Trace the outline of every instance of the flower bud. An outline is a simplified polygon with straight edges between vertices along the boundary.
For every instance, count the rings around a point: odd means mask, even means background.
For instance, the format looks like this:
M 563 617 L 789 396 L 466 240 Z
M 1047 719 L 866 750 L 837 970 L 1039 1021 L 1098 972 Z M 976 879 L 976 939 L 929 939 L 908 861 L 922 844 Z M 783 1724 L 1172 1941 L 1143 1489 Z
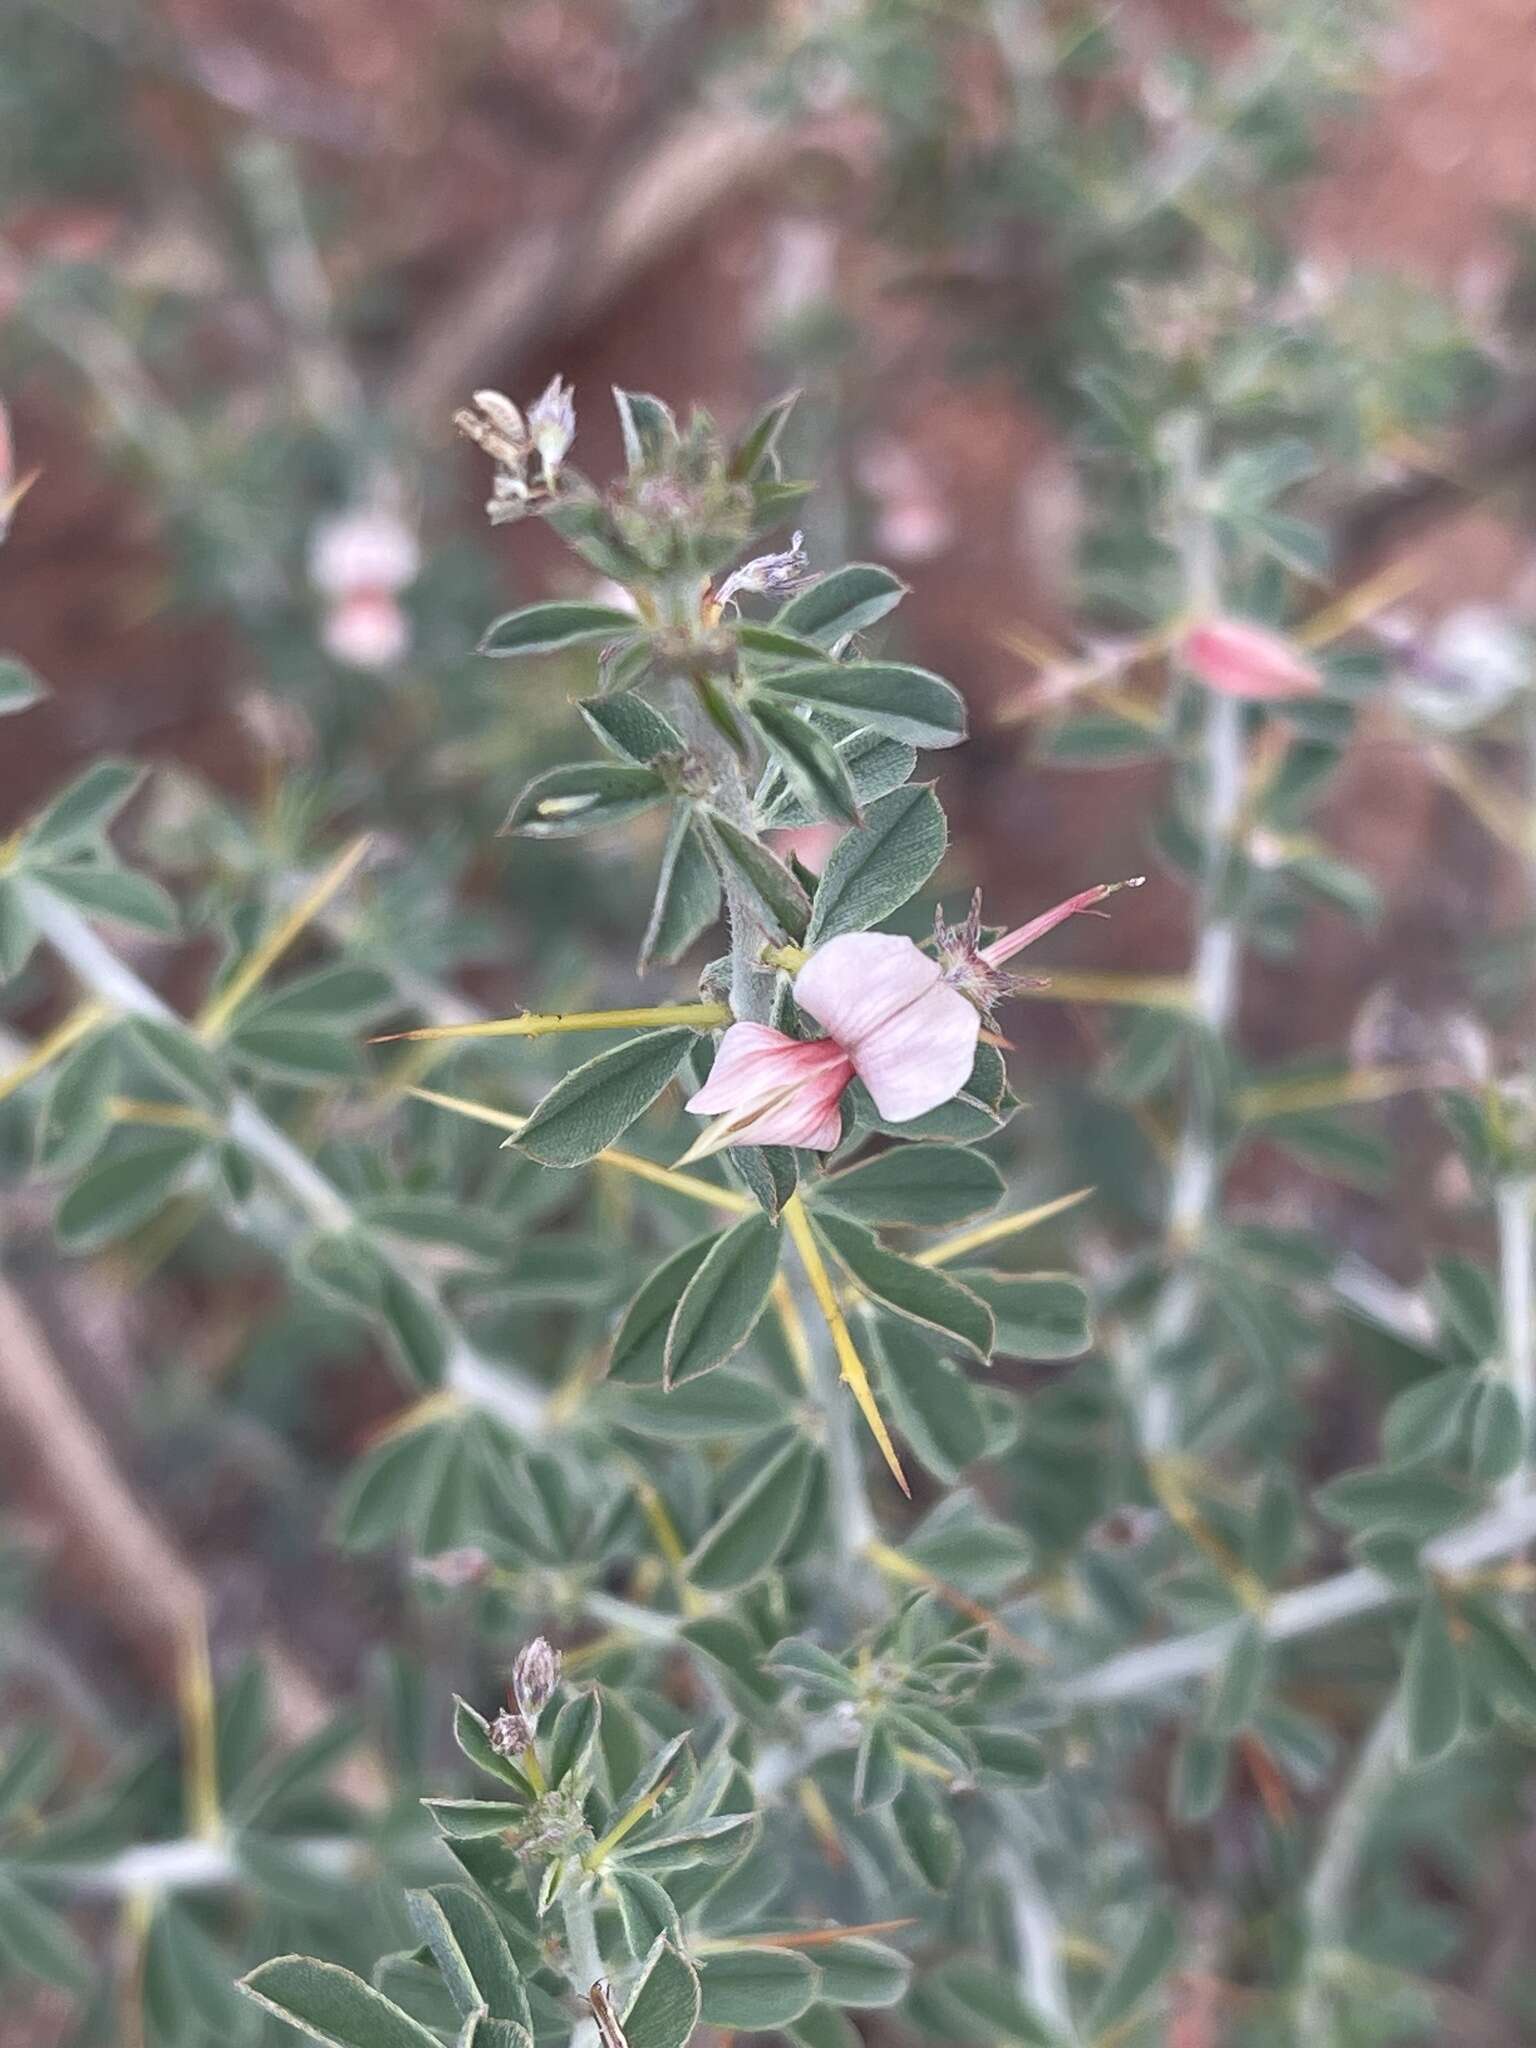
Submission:
M 520 1711 L 531 1722 L 535 1721 L 560 1681 L 561 1656 L 542 1635 L 523 1646 L 516 1658 L 512 1674 L 512 1694 Z
M 1236 618 L 1216 618 L 1195 626 L 1185 635 L 1177 654 L 1182 665 L 1206 686 L 1228 696 L 1251 701 L 1279 701 L 1316 694 L 1322 686 L 1319 672 L 1284 635 Z
M 553 487 L 561 464 L 575 437 L 576 428 L 573 391 L 557 374 L 528 411 L 528 434 L 540 458 L 546 485 Z
M 489 1739 L 491 1747 L 498 1755 L 508 1759 L 514 1759 L 530 1747 L 533 1739 L 532 1727 L 522 1713 L 505 1708 L 497 1714 L 489 1725 Z

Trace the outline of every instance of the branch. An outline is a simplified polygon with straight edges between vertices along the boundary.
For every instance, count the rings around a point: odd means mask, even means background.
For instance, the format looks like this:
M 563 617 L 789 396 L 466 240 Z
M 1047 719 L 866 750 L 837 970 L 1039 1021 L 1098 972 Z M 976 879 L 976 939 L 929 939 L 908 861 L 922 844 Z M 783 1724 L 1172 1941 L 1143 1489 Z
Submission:
M 1102 1706 L 1153 1695 L 1208 1673 L 1222 1661 L 1240 1624 L 1233 1621 L 1122 1653 L 1056 1684 L 1055 1697 L 1071 1705 Z M 1412 1591 L 1367 1567 L 1357 1567 L 1277 1597 L 1257 1619 L 1268 1641 L 1281 1644 L 1389 1610 L 1414 1597 Z M 1425 1545 L 1422 1555 L 1427 1570 L 1454 1577 L 1521 1551 L 1536 1538 L 1536 1491 L 1528 1491 Z
M 82 915 L 35 880 L 17 883 L 30 917 L 74 974 L 97 998 L 123 1014 L 179 1023 L 183 1021 L 100 940 Z M 375 1248 L 403 1277 L 433 1296 L 450 1335 L 446 1386 L 520 1434 L 538 1434 L 546 1421 L 543 1389 L 479 1354 L 441 1301 L 433 1275 L 397 1248 L 379 1243 Z M 234 1095 L 227 1117 L 227 1136 L 260 1163 L 318 1228 L 330 1234 L 352 1232 L 375 1240 L 346 1198 L 293 1141 L 246 1096 Z

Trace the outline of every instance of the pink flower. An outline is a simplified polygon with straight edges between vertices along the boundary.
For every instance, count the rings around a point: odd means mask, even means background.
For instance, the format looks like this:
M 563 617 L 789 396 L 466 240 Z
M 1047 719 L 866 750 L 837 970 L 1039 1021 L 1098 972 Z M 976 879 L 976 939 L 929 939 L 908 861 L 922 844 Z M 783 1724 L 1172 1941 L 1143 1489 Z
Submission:
M 983 1014 L 1015 985 L 1001 965 L 1066 919 L 1122 888 L 1140 886 L 1141 877 L 1088 889 L 985 946 L 980 945 L 980 892 L 965 923 L 954 930 L 937 923 L 937 959 L 900 934 L 864 933 L 842 935 L 815 949 L 794 977 L 797 1010 L 824 1027 L 826 1038 L 803 1042 L 762 1023 L 736 1022 L 724 1034 L 709 1079 L 685 1104 L 689 1112 L 714 1119 L 679 1165 L 734 1145 L 783 1145 L 827 1152 L 841 1140 L 841 1096 L 854 1078 L 863 1082 L 884 1122 L 907 1123 L 953 1099 L 971 1076 Z
M 734 1023 L 723 1037 L 709 1081 L 687 1101 L 688 1111 L 715 1119 L 686 1157 L 692 1160 L 731 1145 L 779 1144 L 826 1151 L 841 1138 L 840 1100 L 851 1079 L 861 1078 L 886 1121 L 908 1122 L 954 1097 L 970 1074 L 980 1027 L 979 1013 L 945 980 L 941 965 L 900 934 L 845 934 L 816 949 L 795 977 L 795 1005 L 824 1028 L 828 1037 L 804 1043 L 760 1023 Z
M 1278 701 L 1315 694 L 1321 689 L 1321 674 L 1286 637 L 1261 626 L 1235 618 L 1217 618 L 1195 626 L 1186 634 L 1178 650 L 1179 661 L 1201 682 L 1223 694 L 1251 701 Z

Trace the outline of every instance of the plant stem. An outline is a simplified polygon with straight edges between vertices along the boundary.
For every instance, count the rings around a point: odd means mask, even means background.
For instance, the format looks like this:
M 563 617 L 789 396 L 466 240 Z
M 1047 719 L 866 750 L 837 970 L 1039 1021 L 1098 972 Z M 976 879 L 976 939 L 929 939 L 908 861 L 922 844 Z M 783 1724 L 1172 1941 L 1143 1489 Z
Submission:
M 1056 1684 L 1055 1697 L 1073 1705 L 1099 1706 L 1138 1699 L 1203 1676 L 1220 1663 L 1241 1623 L 1225 1623 L 1122 1653 Z M 1363 1565 L 1277 1597 L 1257 1620 L 1267 1640 L 1279 1644 L 1388 1611 L 1414 1596 L 1399 1584 Z M 1526 1491 L 1425 1545 L 1422 1559 L 1429 1570 L 1452 1578 L 1518 1552 L 1536 1539 L 1536 1491 Z
M 585 1877 L 578 1871 L 566 1884 L 560 1895 L 560 1900 L 568 1953 L 568 1974 L 573 1988 L 582 1998 L 606 1973 L 597 1940 L 590 1893 Z M 589 2016 L 575 2021 L 570 2037 L 570 2048 L 591 2048 L 599 2039 L 595 2023 Z
M 1295 2034 L 1298 2043 L 1327 2044 L 1333 2030 L 1327 1979 L 1330 1953 L 1343 1947 L 1343 1935 L 1360 1864 L 1381 1804 L 1397 1776 L 1402 1719 L 1395 1694 L 1358 1754 L 1350 1777 L 1331 1808 L 1304 1898 L 1306 1952 L 1298 1994 Z

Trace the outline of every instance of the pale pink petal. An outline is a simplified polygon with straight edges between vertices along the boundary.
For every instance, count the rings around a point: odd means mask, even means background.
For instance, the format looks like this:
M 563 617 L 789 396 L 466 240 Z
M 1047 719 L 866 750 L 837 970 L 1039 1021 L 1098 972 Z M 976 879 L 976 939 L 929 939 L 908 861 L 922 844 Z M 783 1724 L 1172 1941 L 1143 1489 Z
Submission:
M 732 1025 L 723 1037 L 709 1079 L 685 1104 L 690 1113 L 730 1119 L 729 1144 L 779 1144 L 826 1150 L 835 1146 L 841 1134 L 840 1098 L 853 1074 L 852 1064 L 843 1049 L 831 1040 L 801 1042 L 762 1024 L 743 1022 Z
M 865 1036 L 852 1056 L 854 1069 L 867 1088 L 883 1120 L 894 1123 L 907 1122 L 952 1099 L 964 1087 L 973 1067 L 981 1020 L 976 1008 L 956 989 L 941 980 L 910 1004 Z
M 1090 908 L 1121 889 L 1140 887 L 1145 877 L 1134 877 L 1125 882 L 1094 886 L 1075 895 L 981 949 L 978 957 L 988 965 L 999 966 L 1071 917 Z
M 1321 687 L 1321 674 L 1290 640 L 1272 630 L 1240 619 L 1218 617 L 1189 630 L 1179 647 L 1179 660 L 1205 685 L 1227 695 L 1254 701 L 1273 701 L 1315 694 Z
M 895 1122 L 908 1121 L 954 1097 L 970 1074 L 981 1021 L 976 1009 L 944 980 L 941 966 L 903 935 L 863 933 L 838 936 L 815 950 L 793 983 L 797 1007 L 823 1025 L 847 1052 L 883 1118 Z
M 819 1023 L 853 1056 L 863 1038 L 904 1010 L 942 979 L 941 967 L 902 935 L 861 933 L 838 936 L 815 949 L 794 980 L 796 1006 Z

